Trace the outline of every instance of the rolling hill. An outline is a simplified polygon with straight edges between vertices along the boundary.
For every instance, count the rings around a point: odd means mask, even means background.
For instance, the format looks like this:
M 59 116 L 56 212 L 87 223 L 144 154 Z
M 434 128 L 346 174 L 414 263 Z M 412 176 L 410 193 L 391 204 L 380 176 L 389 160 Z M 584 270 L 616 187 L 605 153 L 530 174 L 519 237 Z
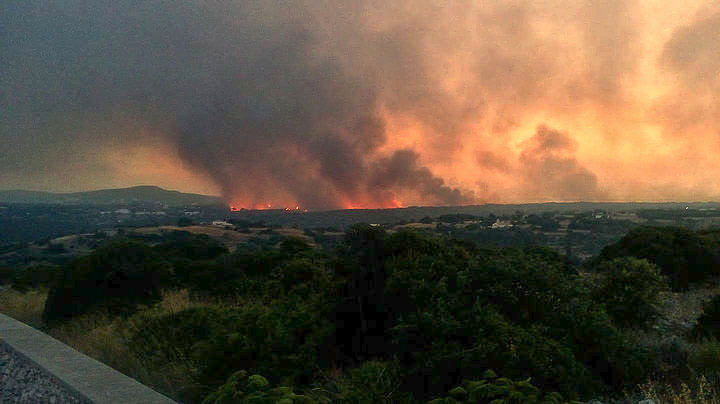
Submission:
M 92 205 L 139 203 L 158 203 L 171 206 L 192 205 L 216 205 L 224 203 L 219 197 L 168 190 L 155 186 L 137 186 L 129 188 L 108 189 L 84 192 L 66 193 L 56 193 L 36 191 L 18 190 L 0 191 L 0 202 L 9 203 L 42 204 L 94 204 Z

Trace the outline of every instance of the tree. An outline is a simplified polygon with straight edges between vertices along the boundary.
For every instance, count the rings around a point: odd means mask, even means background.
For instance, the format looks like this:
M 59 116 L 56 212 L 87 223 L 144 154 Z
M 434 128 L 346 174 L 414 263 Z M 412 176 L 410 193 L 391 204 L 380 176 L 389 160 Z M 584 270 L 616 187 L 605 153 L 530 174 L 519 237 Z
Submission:
M 668 277 L 674 290 L 686 290 L 690 283 L 701 281 L 716 273 L 720 267 L 717 255 L 714 251 L 716 245 L 709 240 L 688 229 L 672 227 L 641 227 L 632 230 L 618 242 L 604 248 L 595 262 L 605 261 L 620 257 L 629 257 L 644 258 L 658 266 L 663 274 Z
M 186 217 L 180 217 L 177 222 L 177 226 L 181 227 L 185 227 L 193 225 L 193 221 L 190 218 Z
M 67 319 L 75 315 L 99 309 L 107 310 L 112 314 L 130 314 L 141 304 L 150 305 L 161 300 L 161 289 L 169 280 L 172 274 L 172 266 L 160 257 L 149 247 L 140 243 L 124 240 L 120 240 L 106 243 L 91 254 L 75 261 L 67 268 L 61 271 L 56 282 L 49 292 L 43 314 L 44 320 L 51 323 Z
M 659 306 L 661 302 L 661 292 L 668 289 L 666 278 L 660 272 L 659 268 L 645 259 L 639 259 L 631 257 L 622 257 L 607 261 L 603 261 L 595 267 L 599 277 L 594 283 L 592 292 L 594 300 L 604 305 L 608 313 L 615 323 L 627 328 L 645 327 L 651 324 L 659 315 Z

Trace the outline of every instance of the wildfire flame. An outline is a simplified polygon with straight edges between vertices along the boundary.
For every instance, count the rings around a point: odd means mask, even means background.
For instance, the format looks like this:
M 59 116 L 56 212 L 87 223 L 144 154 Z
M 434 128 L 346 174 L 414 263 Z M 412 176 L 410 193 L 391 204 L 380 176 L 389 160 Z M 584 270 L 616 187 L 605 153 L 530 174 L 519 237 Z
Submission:
M 360 203 L 360 204 L 353 202 L 349 201 L 345 201 L 343 204 L 342 209 L 385 209 L 402 208 L 404 207 L 403 203 L 399 200 L 395 198 L 380 205 L 374 204 Z
M 272 209 L 273 204 L 269 203 L 264 203 L 256 204 L 249 208 L 242 206 L 242 204 L 235 203 L 231 203 L 229 206 L 230 211 L 235 212 L 247 209 L 262 210 Z M 308 209 L 302 209 L 299 204 L 290 204 L 281 210 L 288 211 L 308 212 Z
M 402 202 L 396 198 L 379 205 L 372 203 L 354 202 L 346 201 L 342 204 L 341 209 L 382 209 L 403 208 L 404 206 Z M 258 210 L 266 210 L 274 208 L 272 203 L 260 203 L 252 205 L 249 207 L 240 203 L 231 203 L 229 206 L 231 212 L 236 212 L 247 209 Z M 308 209 L 302 207 L 296 203 L 284 205 L 286 207 L 275 209 L 280 209 L 286 212 L 308 212 Z

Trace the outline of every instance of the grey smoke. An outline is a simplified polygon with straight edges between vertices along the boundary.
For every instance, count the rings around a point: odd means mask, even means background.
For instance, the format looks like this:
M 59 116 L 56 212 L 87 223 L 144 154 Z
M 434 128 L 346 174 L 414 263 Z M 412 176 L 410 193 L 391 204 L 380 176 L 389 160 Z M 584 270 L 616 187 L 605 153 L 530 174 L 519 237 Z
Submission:
M 21 155 L 37 155 L 38 144 L 81 148 L 108 141 L 113 131 L 86 131 L 98 122 L 109 128 L 129 117 L 150 126 L 170 125 L 170 141 L 177 145 L 182 158 L 217 182 L 226 198 L 247 201 L 292 200 L 309 207 L 336 207 L 374 191 L 394 194 L 406 187 L 419 185 L 437 204 L 458 203 L 457 194 L 414 159 L 394 159 L 391 171 L 385 165 L 386 189 L 378 190 L 367 180 L 389 157 L 375 153 L 387 136 L 378 113 L 379 76 L 371 72 L 355 71 L 344 64 L 355 56 L 340 53 L 315 55 L 327 48 L 328 37 L 318 29 L 318 24 L 331 22 L 345 11 L 353 19 L 354 4 L 328 4 L 328 11 L 304 1 L 205 2 L 201 1 L 154 2 L 73 0 L 61 2 L 6 2 L 0 20 L 8 47 L 3 52 L 3 104 L 10 112 L 2 121 L 3 154 L 10 155 L 11 148 L 21 148 Z M 23 170 L 17 159 L 3 160 L 4 170 Z M 391 38 L 382 44 L 388 52 L 401 45 L 402 38 Z M 355 36 L 352 20 L 348 20 L 347 37 Z M 12 141 L 13 136 L 33 137 L 32 141 Z M 408 51 L 408 58 L 417 57 L 415 50 Z M 126 138 L 115 141 L 132 142 L 136 139 Z M 77 133 L 89 133 L 85 140 Z M 57 119 L 66 123 L 58 128 Z
M 581 200 L 585 198 L 596 199 L 600 195 L 596 175 L 579 163 L 574 155 L 578 144 L 567 134 L 544 125 L 540 125 L 536 130 L 535 134 L 526 144 L 519 158 L 522 175 L 525 181 L 523 189 L 531 196 L 537 197 L 541 195 L 546 195 L 553 200 Z

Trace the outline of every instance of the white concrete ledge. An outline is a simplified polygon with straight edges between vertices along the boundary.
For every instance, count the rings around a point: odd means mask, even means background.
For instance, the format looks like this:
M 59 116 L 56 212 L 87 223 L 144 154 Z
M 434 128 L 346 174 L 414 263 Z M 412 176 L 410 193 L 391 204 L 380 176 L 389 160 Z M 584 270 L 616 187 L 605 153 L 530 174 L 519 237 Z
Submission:
M 35 366 L 41 371 L 57 381 L 73 395 L 97 404 L 124 404 L 131 403 L 168 404 L 176 402 L 98 361 L 83 354 L 55 339 L 27 325 L 0 313 L 0 343 Z

